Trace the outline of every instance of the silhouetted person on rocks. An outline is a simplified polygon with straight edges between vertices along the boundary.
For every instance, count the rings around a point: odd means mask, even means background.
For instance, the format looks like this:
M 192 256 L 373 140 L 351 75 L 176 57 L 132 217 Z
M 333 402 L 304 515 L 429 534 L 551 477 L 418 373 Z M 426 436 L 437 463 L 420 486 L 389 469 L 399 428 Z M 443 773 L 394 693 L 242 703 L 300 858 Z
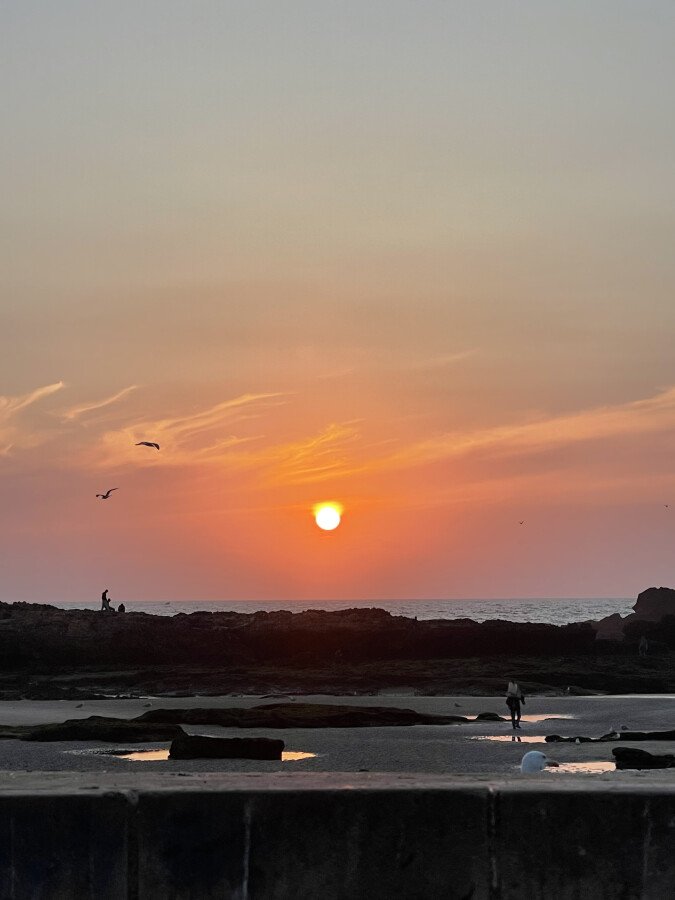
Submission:
M 121 602 L 117 609 L 117 612 L 120 613 L 125 613 L 126 611 L 125 605 L 122 603 Z
M 642 635 L 639 642 L 638 646 L 638 650 L 639 656 L 646 656 L 648 652 L 649 643 L 645 635 Z
M 513 729 L 520 729 L 521 709 L 521 704 L 525 705 L 525 697 L 518 683 L 510 681 L 508 685 L 506 701 L 506 704 L 510 712 Z
M 110 600 L 108 596 L 108 590 L 110 589 L 106 589 L 102 592 L 101 599 L 102 604 L 101 608 L 101 612 L 114 612 L 110 605 Z

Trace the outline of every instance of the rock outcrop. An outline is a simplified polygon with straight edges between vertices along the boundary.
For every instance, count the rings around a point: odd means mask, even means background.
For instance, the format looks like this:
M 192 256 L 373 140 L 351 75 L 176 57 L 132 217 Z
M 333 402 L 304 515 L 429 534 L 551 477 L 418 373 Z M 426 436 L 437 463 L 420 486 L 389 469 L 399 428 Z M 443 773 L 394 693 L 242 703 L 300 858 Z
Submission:
M 409 659 L 420 660 L 479 656 L 484 657 L 526 654 L 544 656 L 591 652 L 596 635 L 589 622 L 559 627 L 545 624 L 492 621 L 477 623 L 470 620 L 419 620 L 393 615 L 378 608 L 328 611 L 235 613 L 203 611 L 172 616 L 155 616 L 143 613 L 105 614 L 91 610 L 63 610 L 44 604 L 0 603 L 0 672 L 23 666 L 57 667 L 154 665 L 179 666 L 183 663 L 233 667 L 252 664 L 309 666 L 329 663 L 340 667 L 350 663 Z
M 250 708 L 231 707 L 225 708 L 158 709 L 145 713 L 132 721 L 140 723 L 172 723 L 190 725 L 205 725 L 246 728 L 345 728 L 426 725 L 441 725 L 469 721 L 466 717 L 451 715 L 427 715 L 412 710 L 392 707 L 335 705 L 327 704 L 280 703 L 260 705 Z
M 104 717 L 88 717 L 90 718 L 68 720 L 62 723 L 58 723 L 29 727 L 21 737 L 22 740 L 33 741 L 79 741 L 128 742 L 149 742 L 170 741 L 185 734 L 182 728 L 177 725 L 169 723 L 153 723 Z
M 650 587 L 639 594 L 633 607 L 634 613 L 622 618 L 618 613 L 604 618 L 593 624 L 598 640 L 620 641 L 627 640 L 637 641 L 643 634 L 660 644 L 658 633 L 648 626 L 659 623 L 668 618 L 675 618 L 675 589 L 663 587 Z

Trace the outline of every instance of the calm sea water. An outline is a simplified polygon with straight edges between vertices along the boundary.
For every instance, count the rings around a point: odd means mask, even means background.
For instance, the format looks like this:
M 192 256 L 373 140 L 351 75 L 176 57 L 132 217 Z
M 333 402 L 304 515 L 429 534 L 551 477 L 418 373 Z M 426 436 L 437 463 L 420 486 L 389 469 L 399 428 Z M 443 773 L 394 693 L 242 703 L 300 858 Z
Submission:
M 502 619 L 518 622 L 538 622 L 558 625 L 591 619 L 596 620 L 617 612 L 627 616 L 635 602 L 634 598 L 549 598 L 543 599 L 461 600 L 345 601 L 334 600 L 308 601 L 166 601 L 134 601 L 123 598 L 128 611 L 140 611 L 157 615 L 174 615 L 178 613 L 192 613 L 200 610 L 245 612 L 287 610 L 297 612 L 312 609 L 331 611 L 350 608 L 383 608 L 393 615 L 431 619 L 452 619 L 466 617 L 479 621 Z M 65 608 L 100 608 L 100 602 L 59 604 Z M 122 600 L 113 595 L 114 606 Z

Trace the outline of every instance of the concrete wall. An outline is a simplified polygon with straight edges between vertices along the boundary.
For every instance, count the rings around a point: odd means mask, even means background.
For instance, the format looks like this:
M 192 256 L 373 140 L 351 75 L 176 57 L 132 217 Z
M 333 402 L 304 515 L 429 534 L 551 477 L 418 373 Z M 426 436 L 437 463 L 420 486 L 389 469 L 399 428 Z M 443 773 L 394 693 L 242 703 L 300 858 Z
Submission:
M 463 777 L 359 775 L 95 775 L 0 773 L 0 897 L 15 900 L 169 898 L 256 900 L 317 900 L 419 898 L 554 900 L 601 898 L 659 900 L 675 896 L 675 783 L 665 774 L 638 776 L 568 777 L 552 775 L 498 780 Z

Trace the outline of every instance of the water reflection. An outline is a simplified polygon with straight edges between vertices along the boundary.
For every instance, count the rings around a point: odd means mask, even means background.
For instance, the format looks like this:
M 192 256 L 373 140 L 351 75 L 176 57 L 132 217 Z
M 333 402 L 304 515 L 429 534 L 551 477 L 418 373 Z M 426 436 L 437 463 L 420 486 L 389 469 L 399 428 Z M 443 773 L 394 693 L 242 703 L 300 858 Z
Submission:
M 594 774 L 606 772 L 610 772 L 616 771 L 614 761 L 594 761 L 576 762 L 560 763 L 558 767 L 550 771 L 560 773 Z
M 163 749 L 159 750 L 147 750 L 135 751 L 128 753 L 118 753 L 114 754 L 117 758 L 138 761 L 158 761 L 168 760 L 169 756 L 169 749 Z
M 568 720 L 577 718 L 573 715 L 562 714 L 562 715 L 548 713 L 544 714 L 521 714 L 521 721 L 530 722 L 539 722 L 551 720 Z
M 541 735 L 534 736 L 530 735 L 523 735 L 515 733 L 515 732 L 511 734 L 501 735 L 487 735 L 475 736 L 471 738 L 472 740 L 487 741 L 491 741 L 525 743 L 545 743 L 545 736 Z
M 113 755 L 120 759 L 136 761 L 165 761 L 169 759 L 169 749 L 161 749 L 157 750 L 142 750 L 127 752 L 113 752 Z M 283 751 L 281 761 L 286 762 L 297 761 L 314 758 L 318 755 L 314 753 L 301 751 Z

